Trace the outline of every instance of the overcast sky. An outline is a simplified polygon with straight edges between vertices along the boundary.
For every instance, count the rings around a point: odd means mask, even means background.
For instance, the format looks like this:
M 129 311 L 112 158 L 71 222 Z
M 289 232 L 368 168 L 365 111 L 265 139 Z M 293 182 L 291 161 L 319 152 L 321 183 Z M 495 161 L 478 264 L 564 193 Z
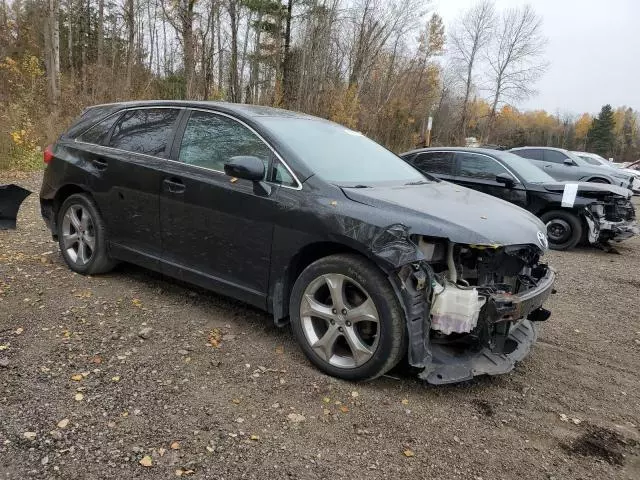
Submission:
M 523 109 L 535 109 L 542 108 L 552 113 L 557 111 L 577 114 L 582 112 L 597 113 L 603 104 L 610 103 L 615 107 L 625 105 L 640 111 L 640 0 L 495 0 L 497 10 L 529 3 L 543 19 L 543 32 L 549 39 L 546 55 L 550 65 L 546 74 L 537 84 L 538 95 L 517 106 Z M 474 4 L 474 0 L 433 0 L 434 10 L 441 15 L 448 26 L 460 13 Z

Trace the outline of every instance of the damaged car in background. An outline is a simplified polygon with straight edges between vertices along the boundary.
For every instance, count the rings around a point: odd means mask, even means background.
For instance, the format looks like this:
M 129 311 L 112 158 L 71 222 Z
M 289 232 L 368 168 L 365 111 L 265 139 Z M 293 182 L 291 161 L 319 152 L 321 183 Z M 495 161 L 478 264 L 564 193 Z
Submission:
M 419 170 L 450 182 L 501 198 L 526 209 L 537 216 L 546 224 L 551 249 L 562 250 L 570 249 L 583 242 L 607 248 L 610 241 L 622 241 L 640 233 L 631 199 L 633 192 L 620 186 L 591 182 L 559 182 L 540 169 L 531 164 L 528 160 L 508 152 L 475 148 L 438 147 L 411 151 L 400 156 Z
M 551 315 L 543 306 L 553 289 L 555 272 L 540 260 L 548 247 L 544 224 L 532 214 L 510 203 L 424 175 L 392 153 L 361 134 L 328 121 L 284 110 L 222 103 L 165 101 L 110 104 L 90 108 L 45 153 L 46 168 L 40 196 L 42 213 L 70 269 L 82 274 L 106 273 L 119 261 L 129 261 L 268 310 L 277 326 L 289 325 L 308 359 L 325 373 L 348 380 L 369 380 L 384 374 L 405 357 L 427 383 L 440 384 L 468 380 L 479 374 L 504 374 L 527 355 L 536 339 L 539 324 Z

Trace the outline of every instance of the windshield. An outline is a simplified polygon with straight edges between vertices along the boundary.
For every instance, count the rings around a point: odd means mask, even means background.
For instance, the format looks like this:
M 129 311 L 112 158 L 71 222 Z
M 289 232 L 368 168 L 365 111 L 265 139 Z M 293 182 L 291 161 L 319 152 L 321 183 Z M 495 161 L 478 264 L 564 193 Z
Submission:
M 554 178 L 549 175 L 537 167 L 527 159 L 511 153 L 505 152 L 495 153 L 506 165 L 509 168 L 519 175 L 526 183 L 546 183 L 555 182 Z
M 600 166 L 601 164 L 597 159 L 584 155 L 578 155 L 580 158 L 584 160 L 588 163 L 592 165 Z
M 334 123 L 311 119 L 278 117 L 263 117 L 260 121 L 282 140 L 313 172 L 326 181 L 342 186 L 362 187 L 385 184 L 410 183 L 418 183 L 435 181 L 425 176 L 394 154 L 360 133 Z

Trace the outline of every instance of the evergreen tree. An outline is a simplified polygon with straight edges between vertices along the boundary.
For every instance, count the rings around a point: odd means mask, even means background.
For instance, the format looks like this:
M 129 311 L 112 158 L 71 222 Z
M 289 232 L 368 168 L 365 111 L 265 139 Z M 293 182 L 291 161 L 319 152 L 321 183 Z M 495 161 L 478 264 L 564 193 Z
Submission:
M 587 149 L 608 159 L 613 153 L 615 137 L 614 134 L 615 121 L 611 105 L 608 104 L 603 106 L 597 118 L 594 118 L 590 129 L 587 136 Z

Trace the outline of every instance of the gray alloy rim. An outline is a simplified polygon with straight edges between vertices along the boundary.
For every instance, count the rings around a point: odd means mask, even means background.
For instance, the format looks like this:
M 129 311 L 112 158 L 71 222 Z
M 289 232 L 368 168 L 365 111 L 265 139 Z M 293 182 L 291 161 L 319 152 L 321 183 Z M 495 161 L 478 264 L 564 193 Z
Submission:
M 347 276 L 339 274 L 326 274 L 318 277 L 309 283 L 303 294 L 300 307 L 300 316 L 305 337 L 314 352 L 323 360 L 334 366 L 347 369 L 360 367 L 370 360 L 378 346 L 380 325 L 378 312 L 371 297 L 362 286 Z
M 63 217 L 62 228 L 62 240 L 63 248 L 68 258 L 77 265 L 83 266 L 90 262 L 95 251 L 96 238 L 93 220 L 87 208 L 78 204 L 69 206 Z
M 550 241 L 557 244 L 562 243 L 570 239 L 572 233 L 572 229 L 569 223 L 561 219 L 552 219 L 546 224 L 547 228 L 547 234 Z

